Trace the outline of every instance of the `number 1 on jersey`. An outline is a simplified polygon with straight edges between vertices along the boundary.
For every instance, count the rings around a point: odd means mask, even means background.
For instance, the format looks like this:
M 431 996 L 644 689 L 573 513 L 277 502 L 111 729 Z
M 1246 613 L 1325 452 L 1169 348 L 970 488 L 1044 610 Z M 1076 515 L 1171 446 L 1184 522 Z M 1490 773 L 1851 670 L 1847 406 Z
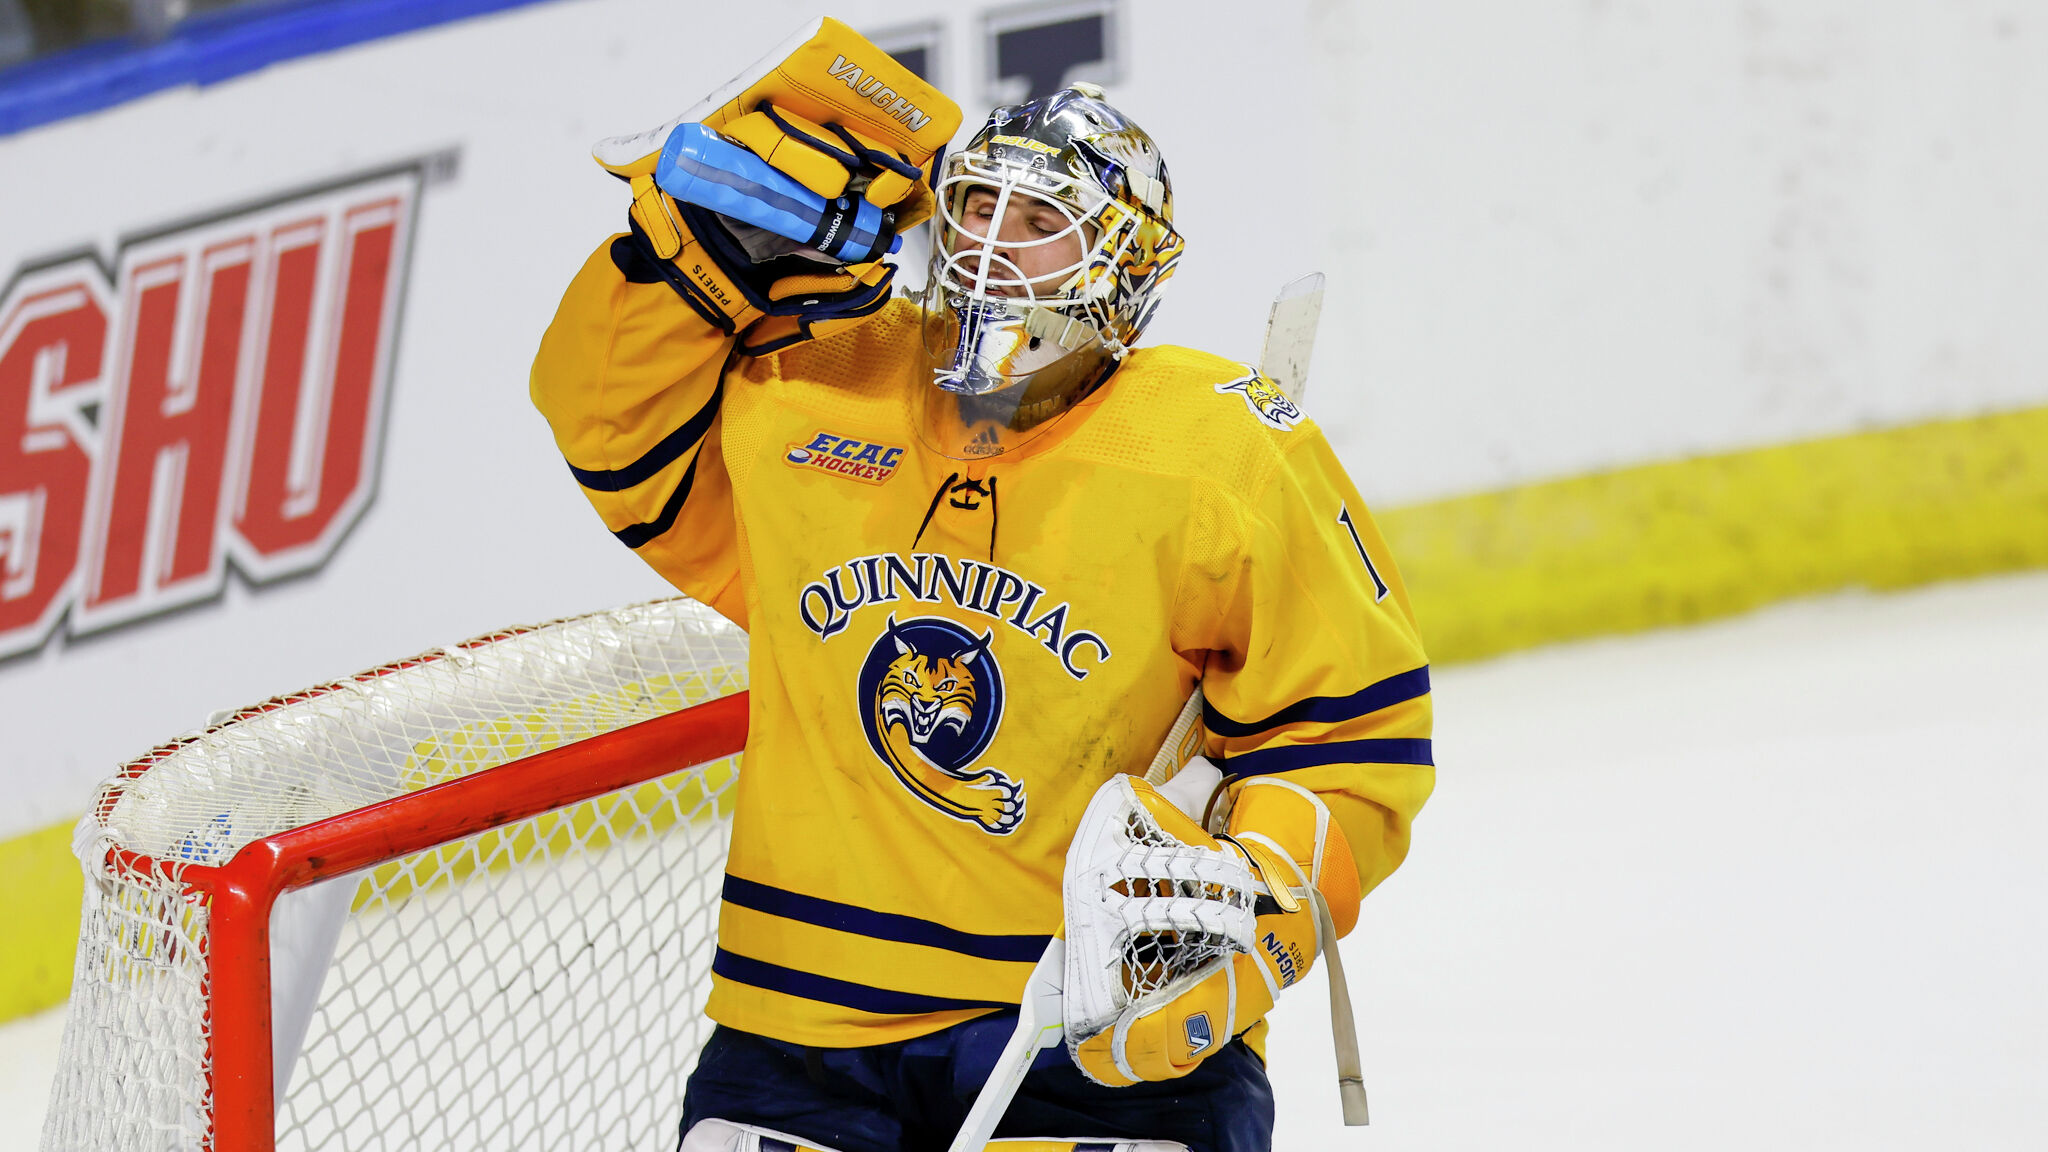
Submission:
M 1369 556 L 1354 525 L 1347 506 L 1340 504 L 1340 513 L 1337 519 L 1346 529 L 1375 586 L 1376 591 L 1375 602 L 1383 600 L 1389 594 L 1389 587 L 1382 578 Z

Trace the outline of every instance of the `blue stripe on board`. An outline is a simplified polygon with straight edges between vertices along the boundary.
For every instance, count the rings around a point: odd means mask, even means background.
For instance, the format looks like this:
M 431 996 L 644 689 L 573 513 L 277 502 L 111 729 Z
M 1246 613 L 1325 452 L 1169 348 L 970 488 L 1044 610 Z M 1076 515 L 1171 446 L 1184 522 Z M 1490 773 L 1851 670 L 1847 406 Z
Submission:
M 926 946 L 986 960 L 1032 963 L 1040 958 L 1051 938 L 1047 935 L 984 935 L 965 932 L 934 922 L 900 914 L 886 913 L 804 895 L 728 875 L 724 881 L 723 899 L 730 903 L 779 917 L 881 940 Z
M 911 1015 L 963 1010 L 1014 1008 L 1014 1002 L 967 1000 L 882 989 L 788 968 L 745 957 L 718 948 L 714 956 L 712 971 L 728 980 L 789 995 L 878 1014 Z
M 571 472 L 582 485 L 595 491 L 616 492 L 636 486 L 655 475 L 701 441 L 718 413 L 722 399 L 723 384 L 722 378 L 709 401 L 689 420 L 666 436 L 640 458 L 621 468 L 610 470 L 585 470 L 569 464 Z
M 1269 774 L 1331 764 L 1371 763 L 1433 765 L 1432 744 L 1428 739 L 1394 738 L 1357 740 L 1272 748 L 1226 757 L 1218 761 L 1218 766 L 1226 775 L 1247 776 Z
M 1260 720 L 1247 723 L 1230 719 L 1204 701 L 1203 724 L 1208 731 L 1227 737 L 1250 736 L 1284 724 L 1301 722 L 1334 723 L 1353 719 L 1426 695 L 1430 690 L 1427 665 L 1382 680 L 1346 697 L 1312 697 L 1299 700 Z
M 484 14 L 525 6 L 540 0 L 301 0 L 202 14 L 183 21 L 162 41 L 108 40 L 45 56 L 0 72 L 0 136 L 92 112 L 179 85 L 217 83 L 273 64 Z

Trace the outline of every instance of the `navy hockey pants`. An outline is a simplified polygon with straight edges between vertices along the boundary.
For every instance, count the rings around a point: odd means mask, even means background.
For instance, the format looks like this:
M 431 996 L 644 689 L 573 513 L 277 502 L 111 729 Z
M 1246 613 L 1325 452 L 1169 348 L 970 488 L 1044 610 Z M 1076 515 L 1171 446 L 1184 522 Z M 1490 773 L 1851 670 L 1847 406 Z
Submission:
M 715 1028 L 687 1085 L 682 1132 L 700 1119 L 719 1118 L 778 1130 L 841 1152 L 944 1152 L 1015 1025 L 1015 1011 L 986 1016 L 914 1040 L 855 1049 L 808 1048 L 722 1027 Z M 1041 1052 L 997 1132 L 998 1137 L 1115 1137 L 1177 1140 L 1196 1152 L 1270 1152 L 1275 1108 L 1263 1063 L 1239 1040 L 1177 1080 L 1110 1089 L 1087 1080 L 1061 1046 Z

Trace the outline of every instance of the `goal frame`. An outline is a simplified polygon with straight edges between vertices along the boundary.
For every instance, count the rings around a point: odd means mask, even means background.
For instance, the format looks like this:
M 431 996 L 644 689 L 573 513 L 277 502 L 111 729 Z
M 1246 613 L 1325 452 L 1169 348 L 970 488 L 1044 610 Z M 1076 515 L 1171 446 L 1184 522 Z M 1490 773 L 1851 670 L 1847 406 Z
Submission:
M 741 691 L 506 763 L 249 842 L 221 866 L 183 864 L 178 871 L 189 901 L 209 900 L 210 922 L 204 958 L 211 1111 L 211 1148 L 216 1152 L 275 1152 L 277 1097 L 273 1076 L 270 926 L 272 909 L 282 893 L 397 860 L 444 844 L 662 777 L 686 766 L 739 754 L 745 745 L 750 696 Z M 160 872 L 156 858 L 131 849 L 108 848 L 106 860 L 113 870 L 143 877 Z M 122 780 L 131 780 L 184 744 L 180 740 L 124 768 Z M 239 718 L 309 698 L 304 693 L 244 711 Z M 360 680 L 423 663 L 415 659 L 361 675 Z M 102 795 L 101 805 L 111 805 L 115 788 Z

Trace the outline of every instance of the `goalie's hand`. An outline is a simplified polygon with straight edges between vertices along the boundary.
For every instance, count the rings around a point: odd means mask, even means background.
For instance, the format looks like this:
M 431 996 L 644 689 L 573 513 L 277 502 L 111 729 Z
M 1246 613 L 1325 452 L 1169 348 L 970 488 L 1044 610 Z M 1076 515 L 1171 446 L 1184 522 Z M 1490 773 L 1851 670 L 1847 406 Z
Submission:
M 1359 886 L 1347 846 L 1321 801 L 1305 790 L 1279 781 L 1255 780 L 1237 786 L 1228 835 L 1214 838 L 1140 780 L 1119 778 L 1104 785 L 1085 816 L 1068 860 L 1066 1020 L 1070 1053 L 1087 1076 L 1110 1087 L 1181 1077 L 1265 1016 L 1282 990 L 1309 972 L 1319 952 L 1318 920 L 1309 901 L 1322 898 L 1345 929 L 1355 920 Z M 1196 889 L 1178 877 L 1182 860 L 1209 861 L 1201 896 L 1176 917 L 1134 892 L 1157 891 L 1163 877 L 1184 904 Z M 1239 901 L 1231 896 L 1231 875 L 1250 887 L 1249 934 L 1239 933 Z M 1220 931 L 1211 935 L 1200 925 L 1204 911 Z M 1157 843 L 1162 833 L 1179 842 L 1169 849 Z
M 854 196 L 889 213 L 897 232 L 928 218 L 933 205 L 927 175 L 961 120 L 959 106 L 846 26 L 825 17 L 678 118 L 646 132 L 603 140 L 592 151 L 601 165 L 630 184 L 636 236 L 658 263 L 661 273 L 698 312 L 727 333 L 745 332 L 742 351 L 758 355 L 856 323 L 885 304 L 894 268 L 877 258 L 849 264 L 804 245 L 677 200 L 662 185 L 663 150 L 679 125 L 701 123 L 828 200 Z

